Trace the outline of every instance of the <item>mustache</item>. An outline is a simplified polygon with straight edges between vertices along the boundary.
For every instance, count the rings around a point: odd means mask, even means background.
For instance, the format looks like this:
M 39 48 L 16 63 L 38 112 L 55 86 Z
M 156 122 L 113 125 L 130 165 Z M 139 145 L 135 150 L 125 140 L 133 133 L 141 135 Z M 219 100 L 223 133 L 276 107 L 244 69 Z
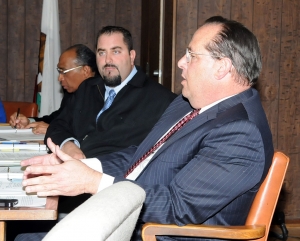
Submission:
M 112 64 L 107 64 L 102 67 L 104 68 L 109 67 L 113 67 L 117 69 L 118 71 L 118 67 Z

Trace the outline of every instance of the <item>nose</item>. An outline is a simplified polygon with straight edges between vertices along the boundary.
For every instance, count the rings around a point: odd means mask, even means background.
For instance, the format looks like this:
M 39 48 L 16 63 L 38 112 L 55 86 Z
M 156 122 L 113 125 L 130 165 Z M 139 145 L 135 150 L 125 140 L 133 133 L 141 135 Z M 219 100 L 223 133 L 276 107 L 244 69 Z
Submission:
M 63 74 L 59 73 L 58 77 L 58 81 L 61 82 L 63 80 L 64 76 Z
M 186 68 L 187 63 L 186 60 L 186 56 L 184 55 L 178 62 L 178 66 L 181 70 L 182 69 Z
M 109 54 L 108 52 L 105 57 L 105 62 L 108 63 L 112 63 L 113 62 L 111 56 L 110 52 Z

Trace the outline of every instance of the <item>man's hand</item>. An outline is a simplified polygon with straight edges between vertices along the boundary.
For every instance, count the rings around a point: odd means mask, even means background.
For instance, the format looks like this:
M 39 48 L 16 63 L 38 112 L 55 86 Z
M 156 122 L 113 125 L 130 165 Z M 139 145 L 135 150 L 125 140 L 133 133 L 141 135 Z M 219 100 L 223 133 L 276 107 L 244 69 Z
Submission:
M 69 141 L 65 143 L 61 149 L 63 152 L 76 159 L 84 159 L 86 158 L 84 154 L 80 148 L 75 144 L 71 141 Z
M 59 146 L 55 145 L 49 137 L 47 140 L 47 144 L 49 148 L 52 152 L 52 154 L 43 155 L 39 156 L 36 156 L 26 160 L 21 161 L 21 166 L 40 165 L 54 165 L 61 164 L 62 162 L 62 161 L 56 154 L 57 151 L 59 151 Z M 27 178 L 24 174 L 24 179 L 28 179 Z M 25 172 L 24 173 L 25 175 Z
M 46 134 L 47 129 L 49 125 L 49 124 L 46 123 L 42 121 L 38 122 L 34 122 L 29 124 L 24 128 L 32 128 L 32 132 L 35 134 Z
M 85 193 L 96 194 L 100 181 L 102 177 L 102 173 L 93 170 L 79 160 L 74 159 L 60 150 L 58 146 L 54 145 L 52 141 L 48 139 L 47 143 L 53 154 L 32 158 L 21 162 L 21 166 L 29 165 L 24 172 L 24 177 L 23 184 L 27 193 L 36 192 L 40 196 L 54 196 L 58 195 L 73 196 Z M 29 177 L 34 176 L 33 179 Z
M 30 122 L 28 118 L 22 114 L 19 114 L 18 118 L 16 118 L 17 114 L 17 112 L 16 112 L 10 116 L 10 120 L 9 123 L 14 129 L 15 125 L 17 129 L 22 129 L 26 128 L 26 127 L 29 123 Z

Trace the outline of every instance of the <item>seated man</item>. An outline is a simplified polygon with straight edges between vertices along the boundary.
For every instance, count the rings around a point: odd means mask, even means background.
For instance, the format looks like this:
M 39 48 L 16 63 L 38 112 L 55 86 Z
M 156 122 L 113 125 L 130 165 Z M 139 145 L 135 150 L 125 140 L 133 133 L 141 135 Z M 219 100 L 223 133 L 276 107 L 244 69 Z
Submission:
M 22 162 L 22 166 L 29 166 L 25 169 L 23 184 L 27 192 L 36 192 L 42 196 L 62 195 L 73 196 L 83 193 L 95 194 L 111 184 L 128 179 L 141 186 L 146 192 L 146 199 L 132 240 L 141 240 L 140 232 L 142 223 L 155 222 L 167 224 L 174 223 L 178 225 L 193 224 L 228 225 L 240 225 L 244 224 L 253 200 L 270 167 L 274 151 L 272 143 L 272 137 L 265 114 L 260 101 L 258 92 L 250 87 L 257 81 L 261 68 L 261 56 L 257 39 L 251 32 L 240 23 L 217 16 L 208 19 L 195 33 L 186 51 L 186 55 L 179 60 L 178 65 L 182 70 L 182 96 L 178 96 L 171 104 L 143 142 L 137 147 L 131 147 L 119 152 L 98 157 L 102 164 L 103 173 L 94 170 L 87 166 L 92 162 L 99 163 L 97 159 L 76 160 L 65 154 L 49 140 L 48 145 L 55 154 L 31 158 Z M 160 240 L 186 240 L 181 237 L 165 237 Z M 43 176 L 29 178 L 33 175 L 45 175 Z M 188 240 L 202 240 L 196 237 Z
M 16 126 L 18 129 L 29 128 L 33 128 L 33 133 L 38 134 L 45 134 L 47 129 L 49 125 L 61 112 L 64 107 L 68 102 L 73 92 L 75 92 L 83 81 L 98 74 L 98 70 L 97 70 L 95 53 L 86 46 L 82 44 L 77 44 L 68 48 L 61 54 L 57 68 L 59 73 L 58 80 L 61 84 L 64 89 L 64 96 L 62 100 L 60 108 L 49 115 L 46 115 L 42 117 L 27 117 L 20 113 L 16 120 L 16 112 L 10 118 L 10 122 L 9 122 L 12 127 Z M 78 68 L 74 68 L 74 67 L 82 66 Z
M 99 72 L 102 78 L 97 78 L 91 79 L 82 83 L 74 95 L 74 101 L 68 105 L 54 121 L 50 125 L 46 134 L 45 140 L 49 137 L 67 153 L 72 156 L 78 158 L 93 157 L 120 150 L 132 145 L 138 145 L 146 136 L 176 95 L 161 85 L 153 81 L 149 78 L 137 67 L 134 64 L 136 54 L 133 48 L 132 36 L 129 31 L 121 27 L 113 26 L 108 26 L 100 30 L 97 37 L 96 59 Z

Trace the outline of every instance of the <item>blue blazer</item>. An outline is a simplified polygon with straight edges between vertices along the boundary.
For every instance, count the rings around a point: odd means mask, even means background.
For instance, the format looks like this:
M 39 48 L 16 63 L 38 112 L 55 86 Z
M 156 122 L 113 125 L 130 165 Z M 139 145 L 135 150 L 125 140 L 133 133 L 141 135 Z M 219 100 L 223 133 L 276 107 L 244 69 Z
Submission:
M 197 116 L 171 137 L 157 152 L 135 182 L 146 190 L 147 197 L 138 223 L 150 222 L 167 223 L 174 223 L 178 225 L 193 224 L 242 225 L 245 221 L 254 197 L 270 166 L 274 152 L 271 134 L 266 117 L 256 90 L 251 88 L 237 95 L 223 101 Z M 127 169 L 155 144 L 160 137 L 176 122 L 192 109 L 188 101 L 179 95 L 170 105 L 144 141 L 137 147 L 132 147 L 117 153 L 99 157 L 105 173 L 115 176 L 115 182 L 124 180 L 123 176 Z M 139 224 L 132 240 L 140 240 L 140 228 Z M 160 237 L 160 240 L 186 240 L 180 237 Z

